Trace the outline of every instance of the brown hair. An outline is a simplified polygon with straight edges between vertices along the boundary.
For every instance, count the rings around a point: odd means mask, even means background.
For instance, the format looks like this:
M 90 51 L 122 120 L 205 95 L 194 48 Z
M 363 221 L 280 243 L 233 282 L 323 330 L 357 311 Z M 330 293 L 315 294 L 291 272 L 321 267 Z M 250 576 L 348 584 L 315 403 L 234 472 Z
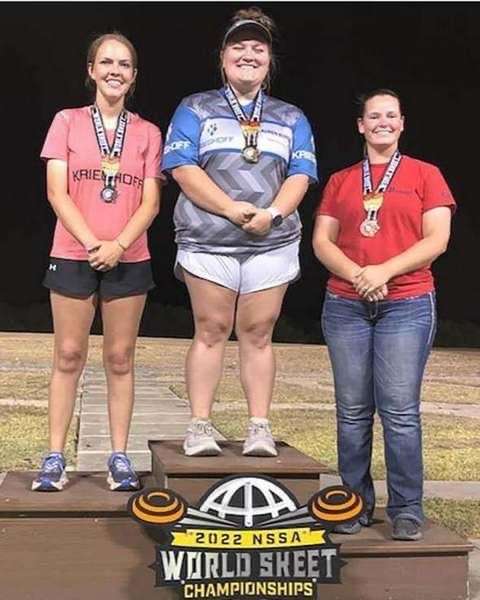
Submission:
M 222 64 L 223 51 L 226 44 L 225 36 L 229 29 L 238 22 L 244 20 L 250 20 L 255 21 L 266 30 L 270 35 L 270 40 L 275 41 L 277 30 L 275 23 L 272 18 L 267 15 L 259 8 L 254 6 L 245 9 L 241 9 L 236 12 L 231 19 L 225 31 L 222 44 L 219 55 L 219 64 L 223 83 L 225 84 L 226 80 Z M 278 68 L 277 59 L 273 51 L 272 44 L 269 42 L 270 54 L 270 62 L 268 74 L 261 87 L 269 93 L 272 79 Z
M 402 107 L 401 100 L 397 92 L 387 88 L 378 88 L 368 92 L 360 95 L 357 100 L 358 110 L 358 117 L 363 118 L 365 111 L 366 103 L 372 98 L 376 96 L 390 96 L 397 99 L 399 106 L 400 110 L 400 114 L 402 114 Z
M 127 47 L 131 56 L 133 69 L 136 70 L 138 63 L 138 56 L 135 48 L 129 39 L 118 31 L 114 31 L 112 32 L 98 35 L 93 39 L 88 48 L 86 61 L 87 69 L 87 73 L 85 81 L 85 85 L 88 90 L 95 93 L 96 89 L 95 81 L 93 81 L 88 73 L 88 67 L 94 64 L 100 46 L 105 42 L 111 40 L 115 40 Z M 133 95 L 135 89 L 136 81 L 134 79 L 127 93 L 127 98 Z

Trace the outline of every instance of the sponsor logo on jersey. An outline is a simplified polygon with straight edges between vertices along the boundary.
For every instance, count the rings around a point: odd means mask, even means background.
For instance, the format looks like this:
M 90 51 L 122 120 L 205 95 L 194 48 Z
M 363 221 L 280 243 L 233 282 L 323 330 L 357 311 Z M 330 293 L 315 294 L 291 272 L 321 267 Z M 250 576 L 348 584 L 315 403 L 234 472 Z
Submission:
M 78 182 L 85 180 L 104 181 L 105 177 L 101 169 L 78 169 L 72 172 L 73 181 Z M 127 186 L 133 186 L 137 188 L 141 188 L 143 184 L 143 178 L 138 177 L 127 173 L 118 173 L 115 177 L 116 184 L 121 183 Z
M 207 133 L 211 136 L 213 136 L 216 132 L 218 128 L 217 124 L 215 123 L 211 123 L 206 127 Z
M 314 153 L 309 151 L 302 150 L 298 150 L 293 153 L 292 156 L 293 159 L 302 159 L 310 161 L 316 164 L 316 158 Z
M 184 140 L 179 140 L 171 143 L 165 146 L 164 154 L 166 155 L 167 154 L 173 151 L 182 150 L 188 149 L 192 144 L 190 141 Z

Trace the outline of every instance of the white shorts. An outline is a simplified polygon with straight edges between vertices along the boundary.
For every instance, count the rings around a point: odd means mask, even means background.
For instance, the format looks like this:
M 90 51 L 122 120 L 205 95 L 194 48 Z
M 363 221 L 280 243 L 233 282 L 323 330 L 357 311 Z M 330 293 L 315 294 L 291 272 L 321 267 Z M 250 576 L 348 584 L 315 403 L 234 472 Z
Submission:
M 182 269 L 200 278 L 205 279 L 242 294 L 255 292 L 275 287 L 295 281 L 300 277 L 299 252 L 299 240 L 286 246 L 258 254 L 242 255 L 228 255 L 186 251 L 178 249 L 174 271 L 177 278 L 184 282 Z

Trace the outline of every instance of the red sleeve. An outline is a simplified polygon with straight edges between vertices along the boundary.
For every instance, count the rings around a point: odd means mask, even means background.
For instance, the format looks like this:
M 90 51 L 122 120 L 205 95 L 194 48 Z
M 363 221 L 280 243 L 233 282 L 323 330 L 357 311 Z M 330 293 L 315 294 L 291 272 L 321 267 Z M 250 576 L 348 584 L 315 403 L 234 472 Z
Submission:
M 447 206 L 454 212 L 456 208 L 456 203 L 448 186 L 444 178 L 437 166 L 429 165 L 424 174 L 422 203 L 423 201 L 423 212 L 425 212 L 436 207 Z
M 161 172 L 162 141 L 161 131 L 155 125 L 150 125 L 148 132 L 148 144 L 145 155 L 145 164 L 144 177 L 165 179 L 165 176 Z
M 339 219 L 338 208 L 338 189 L 339 187 L 337 178 L 333 174 L 329 179 L 324 189 L 317 208 L 315 215 L 327 215 Z
M 49 129 L 41 153 L 41 158 L 46 160 L 51 159 L 58 159 L 68 162 L 68 141 L 69 121 L 65 111 L 61 111 L 56 114 Z

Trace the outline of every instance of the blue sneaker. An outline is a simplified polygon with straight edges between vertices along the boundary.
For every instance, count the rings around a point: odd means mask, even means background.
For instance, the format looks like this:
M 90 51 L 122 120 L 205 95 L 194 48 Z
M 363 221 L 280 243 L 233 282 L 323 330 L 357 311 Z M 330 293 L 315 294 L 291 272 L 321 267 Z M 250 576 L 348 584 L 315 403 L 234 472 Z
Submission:
M 115 452 L 110 455 L 108 462 L 108 466 L 109 470 L 107 480 L 111 491 L 134 491 L 140 489 L 140 483 L 137 475 L 129 459 L 125 453 L 121 452 Z
M 65 459 L 62 453 L 58 452 L 50 452 L 43 460 L 40 472 L 37 477 L 32 483 L 31 489 L 34 491 L 45 491 L 50 492 L 61 491 L 68 480 L 65 469 L 66 465 Z

